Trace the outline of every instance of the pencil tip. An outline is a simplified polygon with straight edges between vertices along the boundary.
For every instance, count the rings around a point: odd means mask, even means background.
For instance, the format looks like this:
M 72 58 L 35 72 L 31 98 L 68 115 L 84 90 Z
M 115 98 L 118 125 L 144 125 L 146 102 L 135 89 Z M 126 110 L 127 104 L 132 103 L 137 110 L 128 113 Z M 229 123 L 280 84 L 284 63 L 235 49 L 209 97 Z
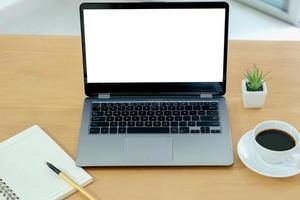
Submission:
M 55 173 L 59 174 L 60 172 L 60 170 L 58 169 L 50 163 L 48 162 L 46 162 L 46 163 L 50 169 L 52 169 Z

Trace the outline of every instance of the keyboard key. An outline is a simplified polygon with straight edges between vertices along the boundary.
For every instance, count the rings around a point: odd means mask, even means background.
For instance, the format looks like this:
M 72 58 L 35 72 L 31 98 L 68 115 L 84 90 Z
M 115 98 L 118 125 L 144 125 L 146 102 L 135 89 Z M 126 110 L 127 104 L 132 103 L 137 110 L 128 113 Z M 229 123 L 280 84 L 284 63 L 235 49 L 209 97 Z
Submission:
M 219 121 L 219 117 L 217 116 L 201 116 L 200 120 L 201 118 L 201 121 Z
M 210 133 L 210 130 L 201 130 L 201 133 L 207 134 Z
M 117 108 L 116 106 L 110 106 L 109 109 L 110 111 L 114 111 L 118 109 Z
M 192 110 L 192 106 L 185 106 L 184 109 L 187 110 Z
M 131 121 L 131 117 L 129 116 L 125 116 L 124 119 L 124 121 Z
M 110 127 L 110 131 L 108 131 L 112 134 L 116 134 L 117 132 L 117 127 Z
M 183 119 L 185 121 L 190 121 L 191 119 L 191 117 L 189 116 L 184 116 Z
M 212 104 L 209 102 L 204 102 L 204 106 L 208 106 Z
M 125 110 L 125 106 L 121 106 L 119 107 L 118 108 L 119 111 L 124 111 Z
M 155 115 L 159 116 L 163 115 L 163 111 L 156 111 Z
M 201 110 L 202 111 L 198 111 L 198 115 L 205 115 L 205 111 Z
M 100 133 L 100 128 L 90 128 L 90 134 L 96 134 Z
M 152 111 L 156 111 L 160 108 L 157 106 L 151 106 L 150 109 Z
M 117 126 L 119 124 L 116 122 L 110 122 L 110 126 Z
M 159 133 L 169 133 L 169 128 L 165 127 L 130 127 L 127 129 L 127 133 L 130 134 L 148 133 L 154 133 L 152 134 Z
M 194 121 L 198 121 L 200 119 L 199 116 L 192 116 L 192 120 Z
M 127 125 L 130 126 L 135 126 L 135 122 L 128 122 Z
M 178 111 L 174 111 L 173 110 L 172 115 L 177 116 L 181 115 L 180 114 L 180 112 Z
M 188 115 L 188 111 L 181 111 L 181 115 L 186 116 L 184 115 Z
M 219 130 L 211 130 L 211 133 L 217 133 L 218 134 L 222 132 Z
M 115 116 L 115 121 L 123 121 L 123 118 L 121 116 L 117 116 L 116 118 Z
M 120 116 L 121 112 L 119 111 L 113 111 L 113 116 Z
M 126 126 L 126 122 L 119 122 L 119 126 L 124 127 Z
M 141 116 L 141 121 L 148 121 L 148 117 L 146 116 Z
M 210 130 L 210 127 L 206 126 L 204 126 L 199 129 L 203 130 Z
M 171 127 L 171 133 L 173 134 L 178 133 L 178 128 L 176 127 Z
M 129 114 L 129 112 L 127 111 L 122 111 L 121 114 L 123 116 L 128 116 Z
M 168 107 L 164 105 L 160 107 L 160 110 L 164 111 L 165 109 L 166 111 Z
M 142 106 L 140 105 L 136 106 L 135 105 L 134 110 L 137 111 L 142 110 Z
M 219 122 L 197 122 L 197 126 L 220 126 Z
M 114 117 L 108 117 L 107 116 L 106 121 L 114 121 Z
M 132 121 L 139 121 L 139 117 L 137 116 L 133 116 L 132 119 Z
M 152 126 L 152 122 L 145 122 L 145 126 L 150 127 L 148 126 Z
M 201 106 L 200 106 L 196 105 L 198 106 L 193 106 L 193 110 L 201 110 Z
M 187 126 L 187 122 L 179 122 L 179 126 Z
M 171 122 L 171 126 L 178 126 L 178 122 Z
M 99 127 L 100 126 L 100 122 L 91 122 L 90 126 L 93 127 Z
M 177 106 L 176 109 L 179 110 L 183 110 L 185 108 L 182 106 Z
M 101 111 L 108 111 L 110 109 L 106 106 L 102 107 L 101 106 Z
M 164 111 L 164 115 L 167 116 L 167 115 L 171 115 L 172 112 L 170 111 Z
M 196 126 L 196 123 L 193 121 L 189 121 L 188 124 L 188 126 Z
M 146 115 L 147 114 L 149 116 L 154 116 L 154 111 L 147 111 Z
M 218 104 L 218 102 L 211 102 L 212 107 L 213 106 L 217 106 Z
M 137 115 L 137 111 L 130 111 L 130 115 L 132 116 L 136 116 Z
M 118 133 L 121 134 L 125 134 L 126 132 L 126 128 L 125 127 L 122 127 L 118 128 Z
M 111 111 L 105 111 L 104 114 L 105 112 L 105 116 L 113 116 L 113 112 Z
M 169 126 L 169 122 L 162 122 L 162 126 Z
M 149 116 L 149 120 L 152 121 L 156 121 L 156 116 Z
M 180 127 L 179 129 L 179 133 L 183 134 L 188 133 L 189 133 L 189 128 L 187 127 Z
M 105 117 L 93 117 L 92 116 L 91 121 L 105 121 Z
M 94 112 L 96 111 L 92 112 L 92 116 L 104 116 L 104 112 Z
M 156 118 L 158 119 L 156 120 L 161 121 L 165 121 L 165 117 L 164 116 L 160 116 Z
M 156 126 L 161 126 L 161 122 L 154 122 L 153 125 Z
M 206 115 L 216 115 L 217 116 L 219 114 L 218 111 L 206 111 Z
M 200 130 L 196 129 L 192 130 L 190 130 L 192 131 L 190 132 L 195 134 L 196 133 L 200 133 Z
M 218 110 L 218 107 L 216 106 L 202 106 L 202 110 Z
M 175 121 L 182 121 L 183 117 L 182 119 L 182 116 L 175 116 Z
M 108 127 L 109 126 L 109 122 L 99 122 L 99 126 L 102 127 Z
M 142 127 L 143 125 L 144 127 L 144 123 L 142 122 L 136 122 L 136 126 Z
M 132 111 L 133 110 L 133 106 L 129 106 L 125 109 L 128 111 Z
M 92 110 L 97 111 L 100 109 L 100 104 L 98 103 L 93 103 L 92 106 Z
M 189 115 L 197 115 L 197 111 L 189 111 Z
M 167 116 L 166 119 L 168 121 L 173 121 L 174 119 L 174 117 L 172 116 Z
M 102 129 L 101 127 L 101 134 L 108 134 L 108 128 L 107 127 L 103 127 Z
M 175 106 L 170 106 L 169 105 L 168 110 L 173 111 L 175 110 Z

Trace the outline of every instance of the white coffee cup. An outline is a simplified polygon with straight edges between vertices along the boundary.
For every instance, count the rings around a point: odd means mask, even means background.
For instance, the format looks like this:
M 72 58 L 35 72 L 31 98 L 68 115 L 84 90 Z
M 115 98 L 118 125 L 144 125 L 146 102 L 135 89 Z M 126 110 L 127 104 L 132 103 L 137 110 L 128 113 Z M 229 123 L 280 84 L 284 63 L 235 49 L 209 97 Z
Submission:
M 253 129 L 252 136 L 254 147 L 258 155 L 265 161 L 272 164 L 279 164 L 285 162 L 293 163 L 293 164 L 297 163 L 297 166 L 300 160 L 299 158 L 300 156 L 300 152 L 297 152 L 299 148 L 300 144 L 299 145 L 300 136 L 296 128 L 286 122 L 274 120 L 270 120 L 268 121 L 264 121 L 259 124 Z M 256 140 L 256 136 L 260 133 L 265 130 L 269 130 L 271 129 L 275 129 L 283 131 L 289 134 L 295 141 L 295 146 L 292 148 L 288 150 L 280 151 L 276 151 L 268 149 L 259 144 Z

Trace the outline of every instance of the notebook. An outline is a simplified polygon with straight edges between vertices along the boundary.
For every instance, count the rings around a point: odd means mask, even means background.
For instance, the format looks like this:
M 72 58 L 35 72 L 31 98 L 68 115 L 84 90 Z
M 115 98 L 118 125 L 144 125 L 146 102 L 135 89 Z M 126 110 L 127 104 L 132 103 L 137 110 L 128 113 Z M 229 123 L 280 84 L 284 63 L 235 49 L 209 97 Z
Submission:
M 51 200 L 62 199 L 76 190 L 70 186 L 49 168 L 48 167 L 45 162 L 47 161 L 51 163 L 61 170 L 70 177 L 77 183 L 83 186 L 86 185 L 92 181 L 92 177 L 81 168 L 76 166 L 74 160 L 59 146 L 38 126 L 35 125 L 1 143 L 0 144 L 0 200 L 14 200 L 18 199 L 23 200 Z

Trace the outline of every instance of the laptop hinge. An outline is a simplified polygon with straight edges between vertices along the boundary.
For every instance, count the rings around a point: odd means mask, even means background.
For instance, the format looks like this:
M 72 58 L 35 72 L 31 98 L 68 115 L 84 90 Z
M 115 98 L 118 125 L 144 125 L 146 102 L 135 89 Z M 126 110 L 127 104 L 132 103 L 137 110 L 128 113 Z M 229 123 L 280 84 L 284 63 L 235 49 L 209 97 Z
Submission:
M 98 96 L 99 99 L 110 99 L 110 93 L 99 93 Z
M 204 94 L 200 94 L 200 98 L 212 98 L 213 97 L 212 94 L 208 93 L 202 93 Z

